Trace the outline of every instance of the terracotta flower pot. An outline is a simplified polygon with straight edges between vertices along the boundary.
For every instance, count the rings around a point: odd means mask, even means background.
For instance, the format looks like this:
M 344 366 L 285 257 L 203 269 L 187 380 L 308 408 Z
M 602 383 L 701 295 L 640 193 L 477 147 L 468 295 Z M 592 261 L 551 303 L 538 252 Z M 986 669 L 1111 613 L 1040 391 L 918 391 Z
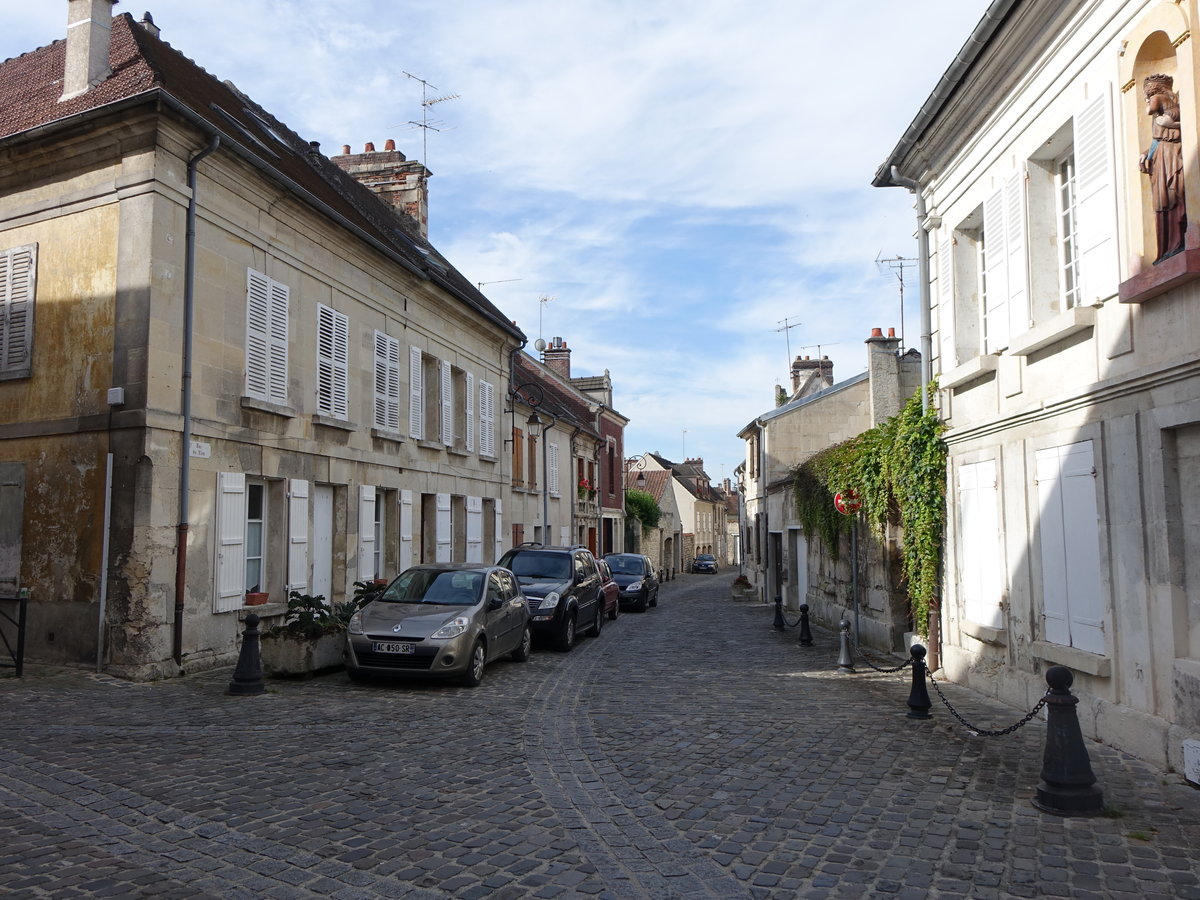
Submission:
M 269 603 L 269 594 L 266 592 L 247 592 L 245 596 L 245 606 L 263 605 Z

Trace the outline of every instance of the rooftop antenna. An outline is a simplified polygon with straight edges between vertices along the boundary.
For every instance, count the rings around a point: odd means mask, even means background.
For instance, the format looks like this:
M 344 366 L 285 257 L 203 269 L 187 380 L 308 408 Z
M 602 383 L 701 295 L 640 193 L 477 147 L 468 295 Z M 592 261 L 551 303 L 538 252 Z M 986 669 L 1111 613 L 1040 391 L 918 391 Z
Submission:
M 428 169 L 427 135 L 429 130 L 441 131 L 441 126 L 445 123 L 437 122 L 430 122 L 428 118 L 428 112 L 431 107 L 439 103 L 459 99 L 459 94 L 449 94 L 437 97 L 429 97 L 428 93 L 430 89 L 437 90 L 436 86 L 423 79 L 404 70 L 403 74 L 412 79 L 419 82 L 422 86 L 422 118 L 420 122 L 410 120 L 408 124 L 418 127 L 422 130 L 423 147 L 422 152 L 422 164 Z
M 486 285 L 501 283 L 514 282 L 524 280 L 521 278 L 511 278 L 509 279 L 505 279 L 481 282 L 477 282 L 477 287 L 480 291 Z
M 798 321 L 789 324 L 790 317 L 786 317 L 778 322 L 782 327 L 773 330 L 777 333 L 781 331 L 785 333 L 787 349 L 787 363 L 790 372 L 792 361 L 792 356 L 790 350 L 790 329 L 798 326 L 803 323 Z
M 820 344 L 808 345 L 797 348 L 801 351 L 808 349 L 816 349 L 819 366 L 819 370 L 823 376 L 824 374 L 824 358 L 822 354 L 822 346 L 837 346 L 841 342 L 835 342 L 828 344 Z
M 554 301 L 557 297 L 542 294 L 538 299 L 539 305 L 539 341 L 543 340 L 542 315 L 546 304 Z
M 905 258 L 899 255 L 893 258 L 882 258 L 882 250 L 875 260 L 879 272 L 884 274 L 887 269 L 893 270 L 898 278 L 899 286 L 900 310 L 900 350 L 903 351 L 905 346 L 904 311 L 904 269 L 916 266 L 918 260 L 914 258 Z

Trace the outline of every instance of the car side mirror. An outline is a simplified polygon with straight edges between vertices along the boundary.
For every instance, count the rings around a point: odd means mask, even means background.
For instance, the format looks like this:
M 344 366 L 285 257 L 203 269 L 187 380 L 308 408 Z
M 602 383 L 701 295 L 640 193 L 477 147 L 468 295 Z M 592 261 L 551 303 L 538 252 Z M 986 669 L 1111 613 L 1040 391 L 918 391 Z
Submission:
M 487 609 L 490 611 L 494 611 L 500 609 L 504 604 L 503 598 L 493 597 L 488 600 Z

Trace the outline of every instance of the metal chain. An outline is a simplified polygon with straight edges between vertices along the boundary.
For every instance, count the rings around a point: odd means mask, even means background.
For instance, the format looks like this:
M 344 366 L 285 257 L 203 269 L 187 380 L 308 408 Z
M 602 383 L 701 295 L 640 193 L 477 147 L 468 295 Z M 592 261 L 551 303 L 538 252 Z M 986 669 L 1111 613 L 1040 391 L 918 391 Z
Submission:
M 874 664 L 861 649 L 854 638 L 850 636 L 849 641 L 856 655 L 860 657 L 871 668 L 880 673 L 893 673 L 898 672 L 911 665 L 912 661 L 911 657 L 899 665 L 893 668 L 882 668 Z
M 926 673 L 940 699 L 952 715 L 956 719 L 973 735 L 989 737 L 1004 736 L 1014 732 L 1028 723 L 1036 716 L 1046 703 L 1045 697 L 1039 700 L 1031 710 L 1019 721 L 1003 729 L 997 730 L 987 730 L 976 727 L 963 718 L 954 708 L 941 691 L 932 673 L 927 670 Z

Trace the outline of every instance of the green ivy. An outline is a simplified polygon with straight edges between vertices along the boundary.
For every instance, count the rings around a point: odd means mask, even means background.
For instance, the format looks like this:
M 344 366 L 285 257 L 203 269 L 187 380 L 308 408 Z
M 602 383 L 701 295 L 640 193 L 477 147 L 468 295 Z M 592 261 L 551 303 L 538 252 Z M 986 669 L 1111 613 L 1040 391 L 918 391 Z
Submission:
M 644 528 L 650 529 L 658 527 L 661 516 L 661 509 L 652 495 L 644 491 L 631 489 L 625 491 L 625 507 L 627 515 L 640 520 Z
M 914 623 L 919 631 L 926 632 L 931 609 L 936 609 L 940 583 L 941 555 L 945 516 L 946 446 L 941 436 L 944 431 L 931 402 L 927 410 L 922 412 L 920 392 L 909 399 L 898 415 L 853 438 L 815 454 L 793 470 L 793 489 L 796 512 L 807 537 L 818 534 L 836 561 L 841 535 L 851 531 L 852 518 L 836 512 L 832 496 L 854 490 L 862 500 L 862 516 L 879 535 L 889 521 L 898 521 L 903 528 L 902 567 L 908 589 Z M 931 400 L 934 386 L 929 387 Z

